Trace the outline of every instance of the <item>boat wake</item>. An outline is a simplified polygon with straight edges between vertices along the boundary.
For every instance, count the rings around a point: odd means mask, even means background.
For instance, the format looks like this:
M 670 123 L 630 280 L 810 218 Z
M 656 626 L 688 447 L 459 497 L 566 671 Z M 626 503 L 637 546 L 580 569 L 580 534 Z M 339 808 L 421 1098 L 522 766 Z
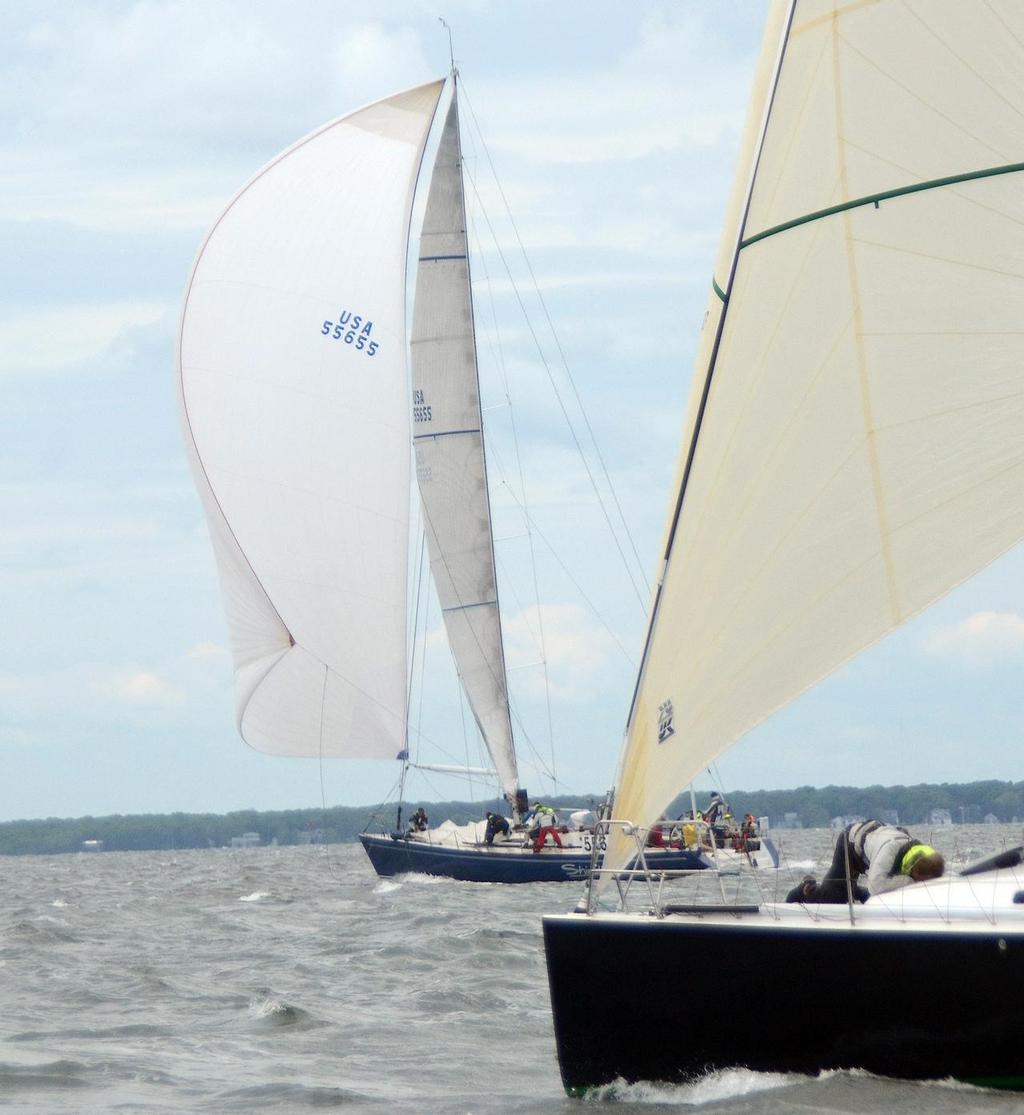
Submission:
M 709 1074 L 689 1083 L 677 1084 L 646 1082 L 629 1083 L 621 1079 L 587 1092 L 586 1099 L 591 1102 L 607 1102 L 645 1104 L 700 1106 L 735 1099 L 808 1081 L 812 1078 L 794 1074 L 758 1072 L 744 1069 L 732 1069 Z
M 446 877 L 430 875 L 424 873 L 412 872 L 404 873 L 400 876 L 401 883 L 395 885 L 409 884 L 416 885 L 429 885 L 450 884 L 455 881 Z

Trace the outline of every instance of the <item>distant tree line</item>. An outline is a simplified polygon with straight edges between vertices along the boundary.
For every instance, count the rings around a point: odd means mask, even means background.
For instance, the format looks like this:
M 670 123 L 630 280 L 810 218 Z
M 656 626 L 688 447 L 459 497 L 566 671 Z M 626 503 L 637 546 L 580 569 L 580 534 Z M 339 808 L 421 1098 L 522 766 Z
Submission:
M 828 786 L 820 788 L 805 786 L 790 790 L 758 791 L 734 790 L 725 795 L 735 813 L 769 817 L 776 825 L 788 814 L 794 814 L 806 828 L 827 827 L 833 818 L 843 816 L 880 817 L 892 811 L 897 812 L 901 825 L 919 825 L 928 823 L 932 810 L 947 809 L 954 823 L 982 823 L 989 814 L 1001 822 L 1024 821 L 1024 782 L 1002 782 L 993 780 L 963 784 L 928 784 L 866 787 Z M 688 793 L 678 797 L 666 813 L 676 817 L 690 806 Z M 697 794 L 698 809 L 706 806 L 708 794 Z
M 80 851 L 84 841 L 102 841 L 104 851 L 144 851 L 224 847 L 246 832 L 258 832 L 263 844 L 345 843 L 354 841 L 363 829 L 389 830 L 398 822 L 395 803 L 371 806 L 273 811 L 244 810 L 225 814 L 155 814 L 0 822 L 0 855 L 56 854 Z M 976 783 L 855 788 L 834 786 L 765 791 L 733 790 L 725 794 L 735 813 L 769 817 L 777 825 L 788 813 L 796 816 L 805 827 L 827 827 L 833 817 L 858 815 L 875 818 L 895 809 L 902 824 L 926 824 L 933 809 L 947 809 L 954 823 L 980 823 L 990 814 L 1000 821 L 1024 820 L 1024 783 L 985 781 Z M 482 818 L 487 809 L 508 810 L 502 801 L 485 802 L 407 802 L 403 808 L 403 818 L 422 804 L 435 824 L 447 818 L 459 823 Z M 544 799 L 560 810 L 597 807 L 604 795 L 577 795 Z M 689 793 L 677 797 L 665 814 L 674 818 L 690 808 Z M 707 806 L 708 792 L 696 793 L 698 808 Z
M 232 839 L 250 831 L 259 834 L 262 844 L 288 845 L 353 842 L 362 830 L 378 831 L 391 829 L 397 824 L 397 805 L 393 803 L 372 806 L 274 811 L 245 810 L 224 814 L 154 814 L 15 821 L 0 823 L 0 855 L 56 854 L 80 851 L 84 841 L 102 841 L 104 851 L 135 851 L 193 849 L 230 846 Z M 434 824 L 449 818 L 460 824 L 483 817 L 487 810 L 509 810 L 506 804 L 496 800 L 488 802 L 406 802 L 403 806 L 403 819 L 422 804 Z M 591 807 L 593 798 L 574 796 L 549 800 L 558 809 Z

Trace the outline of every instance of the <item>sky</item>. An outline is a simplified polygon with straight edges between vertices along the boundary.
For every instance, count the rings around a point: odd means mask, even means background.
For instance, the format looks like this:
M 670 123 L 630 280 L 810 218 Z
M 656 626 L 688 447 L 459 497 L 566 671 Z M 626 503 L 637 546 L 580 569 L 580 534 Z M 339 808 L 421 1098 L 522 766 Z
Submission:
M 0 550 L 0 818 L 300 808 L 381 801 L 395 785 L 396 764 L 272 758 L 249 749 L 234 731 L 231 664 L 212 553 L 181 443 L 174 376 L 176 325 L 185 284 L 201 239 L 236 190 L 275 154 L 327 120 L 448 70 L 448 40 L 434 3 L 293 0 L 289 3 L 0 2 L 5 32 L 0 51 Z M 525 784 L 542 792 L 603 793 L 612 779 L 645 627 L 647 589 L 656 559 L 692 364 L 765 6 L 698 0 L 642 3 L 451 0 L 443 5 L 463 83 L 467 174 L 487 216 L 474 216 L 482 387 L 491 454 L 499 570 Z M 743 739 L 698 786 L 748 789 L 1023 778 L 1019 673 L 1024 656 L 1024 558 L 1015 551 Z M 435 608 L 426 618 L 427 664 L 414 729 L 449 759 L 465 748 L 464 720 Z M 560 412 L 555 383 L 595 473 L 602 472 L 573 398 L 578 392 L 630 531 L 613 540 Z M 537 560 L 536 590 L 523 530 L 505 392 L 512 396 Z M 437 778 L 420 788 L 424 798 L 470 797 L 464 785 Z M 544 625 L 549 697 L 540 683 L 538 617 Z M 521 298 L 538 326 L 539 345 L 517 310 Z M 501 251 L 487 241 L 491 218 Z

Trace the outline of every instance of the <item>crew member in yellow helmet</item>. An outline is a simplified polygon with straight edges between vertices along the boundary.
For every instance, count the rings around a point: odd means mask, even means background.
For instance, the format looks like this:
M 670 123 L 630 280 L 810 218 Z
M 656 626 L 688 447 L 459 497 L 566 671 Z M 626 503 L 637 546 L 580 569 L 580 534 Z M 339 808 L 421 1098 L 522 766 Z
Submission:
M 868 895 L 891 891 L 910 884 L 937 878 L 943 874 L 945 866 L 943 856 L 932 847 L 914 839 L 906 829 L 876 820 L 867 820 L 849 825 L 840 834 L 837 840 L 832 864 L 812 895 L 801 900 L 831 903 L 845 903 L 851 898 L 862 902 Z

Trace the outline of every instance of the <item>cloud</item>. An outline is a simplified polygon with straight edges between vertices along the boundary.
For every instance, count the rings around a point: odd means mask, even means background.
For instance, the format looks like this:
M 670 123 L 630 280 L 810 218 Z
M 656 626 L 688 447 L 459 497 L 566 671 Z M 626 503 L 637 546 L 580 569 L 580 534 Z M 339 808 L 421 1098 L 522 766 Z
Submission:
M 410 28 L 400 28 L 391 33 L 378 23 L 347 28 L 345 36 L 335 46 L 335 64 L 333 71 L 339 73 L 346 84 L 369 88 L 376 86 L 398 90 L 413 85 L 418 78 L 425 79 L 432 71 L 423 51 L 418 35 Z
M 191 660 L 202 660 L 217 659 L 225 657 L 227 653 L 227 649 L 218 644 L 211 642 L 202 642 L 191 647 L 185 654 L 185 658 Z
M 182 695 L 166 678 L 150 670 L 96 663 L 85 663 L 51 671 L 0 674 L 0 719 L 7 721 L 11 730 L 16 732 L 31 726 L 58 722 L 71 714 L 79 721 L 105 722 L 116 710 L 150 710 L 167 708 L 181 703 Z
M 490 148 L 515 153 L 532 161 L 573 164 L 631 161 L 687 148 L 708 149 L 738 131 L 743 119 L 735 89 L 749 85 L 751 58 L 735 49 L 714 15 L 666 10 L 642 20 L 634 44 L 608 67 L 595 66 L 590 73 L 568 72 L 558 77 L 508 85 L 492 84 L 476 97 L 496 133 Z M 686 104 L 680 106 L 678 72 L 687 72 Z M 545 119 L 545 129 L 537 131 L 536 120 Z M 560 106 L 557 117 L 550 112 L 551 105 Z M 580 86 L 587 88 L 587 97 L 579 97 Z
M 503 622 L 509 670 L 532 666 L 546 657 L 548 681 L 553 698 L 575 701 L 585 700 L 603 688 L 613 664 L 619 653 L 612 635 L 594 619 L 586 609 L 576 604 L 546 604 L 523 609 Z M 538 667 L 520 671 L 526 693 L 534 698 L 543 694 L 544 671 Z
M 932 655 L 960 658 L 971 666 L 980 666 L 1020 654 L 1024 648 L 1024 617 L 1014 613 L 1001 613 L 981 610 L 958 623 L 937 629 L 927 637 L 924 647 Z
M 153 303 L 122 302 L 97 306 L 73 306 L 19 313 L 17 317 L 0 319 L 0 374 L 25 373 L 81 367 L 88 361 L 104 355 L 133 330 L 158 323 L 170 312 L 168 307 Z
M 96 693 L 133 705 L 166 706 L 179 703 L 182 699 L 181 694 L 164 679 L 153 673 L 145 671 L 134 671 L 130 672 L 117 672 L 106 677 L 101 677 L 96 680 Z

